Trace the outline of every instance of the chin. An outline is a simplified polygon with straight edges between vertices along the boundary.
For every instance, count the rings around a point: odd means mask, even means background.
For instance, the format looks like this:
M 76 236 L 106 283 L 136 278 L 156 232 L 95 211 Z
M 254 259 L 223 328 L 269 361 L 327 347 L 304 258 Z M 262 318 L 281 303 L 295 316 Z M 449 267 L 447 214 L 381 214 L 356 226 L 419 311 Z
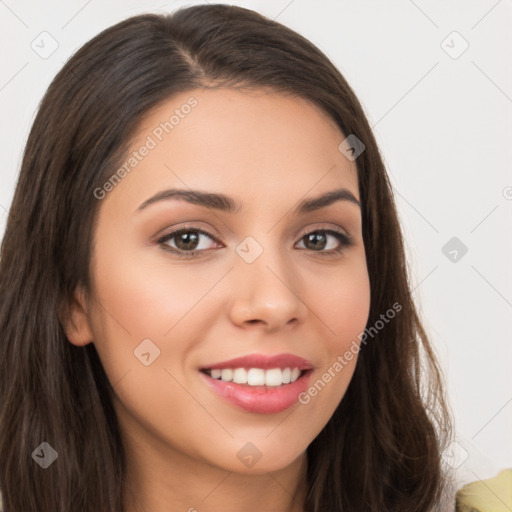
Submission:
M 225 447 L 222 451 L 222 456 L 209 461 L 214 465 L 226 471 L 249 475 L 264 475 L 270 472 L 277 472 L 286 468 L 293 464 L 300 463 L 301 456 L 305 455 L 305 450 L 303 442 L 296 450 L 291 451 L 289 445 L 287 450 L 282 450 L 283 444 L 287 443 L 281 439 L 274 443 L 271 443 L 268 439 L 249 441 L 242 443 L 237 439 L 235 449 Z M 229 453 L 233 453 L 234 456 L 225 456 Z

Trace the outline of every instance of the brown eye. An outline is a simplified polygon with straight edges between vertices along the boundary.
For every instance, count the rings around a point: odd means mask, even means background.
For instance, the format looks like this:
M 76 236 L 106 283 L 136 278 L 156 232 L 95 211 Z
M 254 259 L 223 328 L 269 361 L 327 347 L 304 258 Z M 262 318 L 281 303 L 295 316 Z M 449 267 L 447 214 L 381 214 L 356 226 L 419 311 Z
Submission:
M 214 241 L 216 240 L 208 233 L 202 230 L 195 228 L 182 228 L 182 229 L 172 232 L 159 239 L 157 243 L 165 249 L 179 254 L 186 257 L 194 254 L 197 252 L 202 252 L 209 249 L 207 239 Z
M 316 230 L 304 235 L 301 239 L 304 243 L 305 248 L 313 251 L 327 254 L 338 253 L 348 246 L 352 245 L 352 239 L 343 233 L 332 230 Z M 337 243 L 329 240 L 329 238 L 335 239 Z

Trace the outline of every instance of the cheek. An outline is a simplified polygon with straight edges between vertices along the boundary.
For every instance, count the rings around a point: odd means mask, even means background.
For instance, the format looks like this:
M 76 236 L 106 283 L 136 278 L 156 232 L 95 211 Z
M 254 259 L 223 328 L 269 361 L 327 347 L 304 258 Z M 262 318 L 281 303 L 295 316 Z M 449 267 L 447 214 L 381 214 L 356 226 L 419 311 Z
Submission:
M 161 339 L 176 326 L 191 312 L 218 277 L 215 271 L 204 272 L 198 267 L 193 271 L 177 264 L 172 265 L 163 258 L 138 258 L 119 254 L 116 259 L 112 250 L 110 258 L 103 258 L 94 271 L 98 282 L 97 294 L 101 302 L 108 308 L 109 320 L 129 334 L 132 341 L 148 338 Z M 151 248 L 153 253 L 159 249 Z
M 130 256 L 130 251 L 123 249 L 122 240 L 116 239 L 115 235 L 99 237 L 97 245 L 101 249 L 95 255 L 91 273 L 94 277 L 94 288 L 95 300 L 93 304 L 92 328 L 95 346 L 109 380 L 113 386 L 131 372 L 143 366 L 134 353 L 143 340 L 152 340 L 159 351 L 159 342 L 155 340 L 160 336 L 163 326 L 158 323 L 158 318 L 163 318 L 152 300 L 151 284 L 146 269 L 136 263 Z M 153 356 L 158 352 L 153 349 Z
M 334 353 L 338 354 L 352 344 L 353 339 L 358 342 L 357 336 L 364 331 L 368 319 L 371 299 L 369 278 L 364 255 L 364 251 L 358 251 L 336 272 L 317 272 L 315 276 L 315 286 L 311 288 L 316 290 L 309 299 L 311 302 L 313 311 L 323 323 L 325 328 L 325 345 L 332 357 Z
M 205 318 L 205 304 L 210 304 L 209 292 L 227 269 L 214 265 L 195 265 L 185 262 L 170 262 L 158 252 L 158 248 L 151 248 L 143 256 L 133 248 L 123 247 L 123 239 L 103 236 L 102 249 L 92 270 L 96 284 L 95 290 L 98 304 L 93 320 L 93 330 L 96 347 L 110 381 L 114 384 L 130 372 L 130 380 L 137 380 L 149 387 L 146 369 L 159 367 L 165 382 L 170 376 L 164 372 L 167 368 L 174 373 L 181 362 L 186 361 L 204 332 Z M 143 363 L 144 357 L 152 362 L 147 368 Z M 154 383 L 159 389 L 161 383 Z
M 364 331 L 368 320 L 371 299 L 369 278 L 364 258 L 358 258 L 348 263 L 344 270 L 324 281 L 324 293 L 316 292 L 311 298 L 315 313 L 318 315 L 318 325 L 322 327 L 324 335 L 322 339 L 323 358 L 320 366 L 312 377 L 310 385 L 304 394 L 299 398 L 299 402 L 308 410 L 311 417 L 316 419 L 318 428 L 321 429 L 334 412 L 342 399 L 350 383 L 356 366 L 360 348 L 359 338 Z M 317 285 L 321 282 L 321 276 L 317 276 Z
M 369 282 L 365 276 L 356 276 L 352 275 L 343 280 L 337 289 L 333 289 L 325 301 L 324 308 L 327 314 L 329 324 L 336 335 L 335 336 L 336 344 L 342 349 L 347 340 L 356 339 L 357 335 L 364 330 L 368 319 L 370 304 L 370 297 Z
M 137 430 L 140 426 L 153 435 L 173 442 L 178 446 L 194 446 L 194 439 L 204 437 L 203 427 L 207 423 L 212 433 L 221 438 L 225 433 L 194 400 L 187 388 L 181 366 L 194 346 L 195 331 L 200 327 L 194 324 L 194 318 L 201 310 L 201 299 L 218 279 L 218 273 L 210 271 L 210 276 L 190 272 L 164 262 L 145 262 L 143 258 L 135 259 L 123 254 L 111 247 L 110 258 L 98 258 L 98 264 L 94 270 L 98 285 L 96 291 L 100 304 L 94 317 L 95 345 L 106 374 L 114 389 L 116 398 L 115 405 L 123 426 L 129 425 L 134 428 L 134 435 L 146 435 Z M 185 410 L 187 429 L 183 428 L 183 416 Z

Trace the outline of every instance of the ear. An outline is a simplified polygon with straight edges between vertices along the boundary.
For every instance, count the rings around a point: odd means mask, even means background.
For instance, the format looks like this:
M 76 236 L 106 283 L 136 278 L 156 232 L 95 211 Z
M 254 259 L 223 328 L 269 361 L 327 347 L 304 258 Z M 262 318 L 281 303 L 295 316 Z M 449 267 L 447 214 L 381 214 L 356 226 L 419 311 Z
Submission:
M 85 346 L 93 341 L 93 335 L 91 330 L 85 293 L 81 287 L 77 287 L 72 301 L 64 306 L 61 315 L 61 321 L 68 340 L 74 345 L 79 346 Z

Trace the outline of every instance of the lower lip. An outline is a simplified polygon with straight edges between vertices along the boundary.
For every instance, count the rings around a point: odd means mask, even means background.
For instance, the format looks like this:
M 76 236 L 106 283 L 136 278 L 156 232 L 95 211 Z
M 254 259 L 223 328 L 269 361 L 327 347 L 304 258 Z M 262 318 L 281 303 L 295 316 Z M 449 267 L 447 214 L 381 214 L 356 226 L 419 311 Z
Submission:
M 292 383 L 283 385 L 278 387 L 252 386 L 227 382 L 212 378 L 203 372 L 199 372 L 201 376 L 214 391 L 228 402 L 246 411 L 261 414 L 271 414 L 278 413 L 287 409 L 293 405 L 298 401 L 298 396 L 307 389 L 310 378 L 311 370 L 307 370 L 297 380 Z

